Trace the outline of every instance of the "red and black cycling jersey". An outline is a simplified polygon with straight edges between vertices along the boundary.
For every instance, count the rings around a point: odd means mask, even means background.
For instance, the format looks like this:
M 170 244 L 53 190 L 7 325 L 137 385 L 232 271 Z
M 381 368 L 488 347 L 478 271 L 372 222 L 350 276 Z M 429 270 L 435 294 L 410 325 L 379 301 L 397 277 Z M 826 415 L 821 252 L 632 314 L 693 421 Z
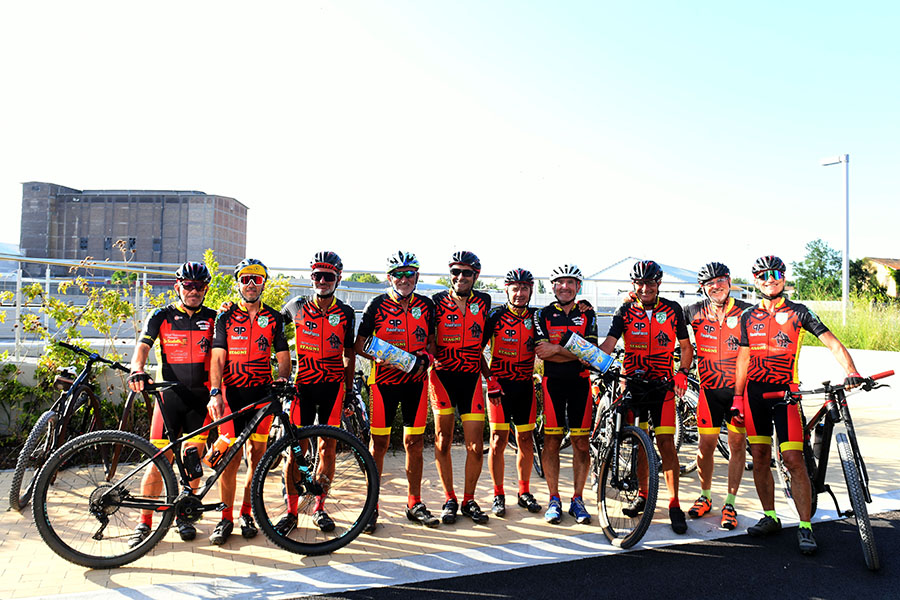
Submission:
M 324 312 L 317 306 L 314 300 L 303 296 L 299 296 L 290 300 L 281 311 L 285 321 L 294 323 L 296 344 L 297 368 L 295 379 L 296 383 L 311 383 L 344 381 L 344 369 L 343 356 L 345 348 L 352 348 L 355 325 L 355 315 L 353 309 L 346 304 L 335 298 Z
M 290 350 L 284 332 L 284 318 L 280 313 L 263 303 L 254 319 L 238 303 L 234 303 L 229 309 L 218 314 L 215 321 L 215 334 L 213 340 L 213 347 L 228 350 L 223 375 L 224 386 L 239 387 L 252 387 L 268 384 L 273 382 L 271 360 L 271 353 Z
M 684 312 L 686 321 L 694 331 L 699 379 L 702 387 L 708 389 L 734 388 L 736 360 L 740 345 L 740 316 L 743 311 L 751 306 L 749 303 L 729 297 L 724 309 L 724 318 L 720 324 L 714 305 L 707 299 L 685 307 Z
M 567 315 L 558 303 L 552 303 L 537 312 L 534 323 L 535 327 L 535 343 L 542 341 L 548 341 L 554 344 L 561 344 L 564 335 L 568 332 L 573 332 L 594 344 L 598 344 L 598 338 L 595 312 L 591 308 L 583 312 L 574 304 Z M 565 378 L 588 377 L 588 369 L 576 359 L 564 362 L 544 361 L 544 371 L 546 376 Z
M 618 308 L 613 317 L 608 336 L 623 339 L 625 350 L 623 365 L 625 375 L 631 375 L 642 370 L 649 379 L 672 379 L 674 364 L 674 352 L 678 341 L 689 338 L 682 307 L 677 303 L 659 296 L 652 309 L 645 309 L 639 301 L 628 301 Z
M 430 299 L 415 293 L 410 298 L 408 308 L 404 309 L 402 305 L 389 294 L 382 294 L 373 298 L 365 307 L 361 319 L 358 335 L 363 338 L 374 336 L 412 354 L 426 349 L 428 338 L 434 333 L 434 304 Z M 427 376 L 424 372 L 417 375 L 409 374 L 395 368 L 374 364 L 371 382 L 381 384 L 391 384 L 424 381 Z
M 741 315 L 740 328 L 740 345 L 749 347 L 750 357 L 748 371 L 748 381 L 782 384 L 798 383 L 797 360 L 802 340 L 802 328 L 818 337 L 829 331 L 816 314 L 803 305 L 781 298 L 776 302 L 773 314 L 759 304 L 745 310 Z
M 155 310 L 148 318 L 140 337 L 140 342 L 152 347 L 156 339 L 160 339 L 161 364 L 160 375 L 162 380 L 179 382 L 188 388 L 195 390 L 208 387 L 210 362 L 214 323 L 217 314 L 212 309 L 202 306 L 191 315 L 174 303 Z
M 496 377 L 508 380 L 523 381 L 531 381 L 534 369 L 535 349 L 535 337 L 534 318 L 536 310 L 530 307 L 520 308 L 512 307 L 508 304 L 491 309 L 485 327 L 485 343 L 491 340 L 491 374 Z
M 484 336 L 485 326 L 491 306 L 491 299 L 488 294 L 473 290 L 466 299 L 465 307 L 461 312 L 457 303 L 448 291 L 437 292 L 433 297 L 435 308 L 435 328 L 436 358 L 440 363 L 439 371 L 480 372 L 482 352 L 486 341 Z

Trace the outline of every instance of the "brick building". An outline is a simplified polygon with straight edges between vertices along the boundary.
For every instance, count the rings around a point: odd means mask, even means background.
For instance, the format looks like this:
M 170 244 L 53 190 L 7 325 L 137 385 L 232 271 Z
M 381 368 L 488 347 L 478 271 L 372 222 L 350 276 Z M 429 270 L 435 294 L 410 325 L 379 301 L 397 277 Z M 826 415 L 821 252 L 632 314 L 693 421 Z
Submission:
M 208 247 L 213 249 L 219 262 L 224 265 L 237 263 L 245 256 L 246 244 L 247 207 L 235 199 L 196 191 L 126 190 L 79 190 L 45 182 L 28 182 L 23 184 L 20 249 L 24 256 L 78 260 L 89 256 L 96 260 L 122 261 L 122 252 L 114 246 L 118 240 L 123 240 L 128 250 L 135 250 L 129 260 L 144 263 L 181 263 L 187 260 L 202 260 L 202 254 Z M 25 268 L 31 276 L 43 275 L 43 266 L 28 263 Z M 53 275 L 62 275 L 66 269 L 54 270 Z

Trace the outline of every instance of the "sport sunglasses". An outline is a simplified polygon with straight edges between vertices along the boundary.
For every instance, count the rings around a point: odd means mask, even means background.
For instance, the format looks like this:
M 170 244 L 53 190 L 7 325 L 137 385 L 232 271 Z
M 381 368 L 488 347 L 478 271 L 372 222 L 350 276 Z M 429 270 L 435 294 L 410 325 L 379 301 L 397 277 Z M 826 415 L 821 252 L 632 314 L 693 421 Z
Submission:
M 261 275 L 247 274 L 240 276 L 239 281 L 242 285 L 247 285 L 252 283 L 256 285 L 262 285 L 266 279 Z
M 455 277 L 461 276 L 467 278 L 469 278 L 473 276 L 475 272 L 469 269 L 465 269 L 451 268 L 450 270 L 450 274 Z
M 767 270 L 757 273 L 756 277 L 762 281 L 766 281 L 769 279 L 773 279 L 778 281 L 784 278 L 784 273 L 778 270 L 770 269 L 772 270 Z
M 191 281 L 181 280 L 179 282 L 182 289 L 189 291 L 202 291 L 208 287 L 207 283 L 199 281 Z
M 391 276 L 397 279 L 407 278 L 410 279 L 414 277 L 418 272 L 415 270 L 397 270 L 390 273 Z
M 329 272 L 316 272 L 311 274 L 311 279 L 315 281 L 322 281 L 330 283 L 336 281 L 336 274 Z

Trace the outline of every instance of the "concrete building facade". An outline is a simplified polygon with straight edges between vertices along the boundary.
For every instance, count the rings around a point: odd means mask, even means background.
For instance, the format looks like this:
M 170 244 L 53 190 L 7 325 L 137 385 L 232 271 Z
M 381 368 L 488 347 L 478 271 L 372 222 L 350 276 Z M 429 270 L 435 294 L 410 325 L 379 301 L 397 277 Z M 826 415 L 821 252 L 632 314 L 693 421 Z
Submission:
M 131 261 L 145 263 L 179 263 L 189 260 L 202 260 L 203 251 L 211 247 L 221 265 L 235 264 L 245 257 L 246 245 L 247 207 L 235 199 L 196 191 L 136 190 L 79 190 L 45 182 L 28 182 L 23 184 L 20 249 L 24 256 L 78 260 L 90 257 L 94 260 L 122 261 L 123 255 L 116 242 L 121 241 Z M 31 264 L 25 267 L 33 277 L 43 273 L 43 266 Z

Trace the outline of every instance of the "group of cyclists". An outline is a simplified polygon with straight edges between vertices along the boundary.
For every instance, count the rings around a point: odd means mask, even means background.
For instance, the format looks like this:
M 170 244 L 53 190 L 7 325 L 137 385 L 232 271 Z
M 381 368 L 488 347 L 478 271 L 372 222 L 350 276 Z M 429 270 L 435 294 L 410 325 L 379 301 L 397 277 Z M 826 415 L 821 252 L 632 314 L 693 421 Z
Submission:
M 820 338 L 847 373 L 846 386 L 863 383 L 848 352 L 811 310 L 784 297 L 786 264 L 776 256 L 762 256 L 751 267 L 760 301 L 755 307 L 732 297 L 730 269 L 718 261 L 703 265 L 697 276 L 705 299 L 685 308 L 659 295 L 662 267 L 651 259 L 635 262 L 631 274 L 633 290 L 615 313 L 605 338 L 598 337 L 596 314 L 588 303 L 576 301 L 585 277 L 571 262 L 554 268 L 549 277 L 555 301 L 544 308 L 530 307 L 535 278 L 530 271 L 518 267 L 505 274 L 506 304 L 492 307 L 490 295 L 476 289 L 482 263 L 472 251 L 457 251 L 448 259 L 450 289 L 429 297 L 416 293 L 420 264 L 413 252 L 398 251 L 387 259 L 388 290 L 368 301 L 356 332 L 354 310 L 335 297 L 344 266 L 335 251 L 316 252 L 310 263 L 313 294 L 292 298 L 280 312 L 261 302 L 269 271 L 259 260 L 245 259 L 233 269 L 239 297 L 216 312 L 202 305 L 211 277 L 204 264 L 187 262 L 176 271 L 176 302 L 151 314 L 134 350 L 129 388 L 140 392 L 151 379 L 145 368 L 151 347 L 159 340 L 161 378 L 180 384 L 163 392 L 151 418 L 151 442 L 162 448 L 170 439 L 259 401 L 274 378 L 288 380 L 292 364 L 284 326 L 295 327 L 297 399 L 290 410 L 293 425 L 340 424 L 341 412 L 351 404 L 356 356 L 370 359 L 371 451 L 380 475 L 398 408 L 402 417 L 407 495 L 406 519 L 430 527 L 455 523 L 460 514 L 480 525 L 490 521 L 474 497 L 484 462 L 483 441 L 485 417 L 490 424 L 489 472 L 494 489 L 490 513 L 499 518 L 506 514 L 504 451 L 513 425 L 516 432 L 517 505 L 555 525 L 565 518 L 559 486 L 561 442 L 567 430 L 572 443 L 573 490 L 567 512 L 579 525 L 592 522 L 582 495 L 590 466 L 589 442 L 592 408 L 589 366 L 566 348 L 567 339 L 576 334 L 610 354 L 620 339 L 625 348 L 622 369 L 633 396 L 642 398 L 638 418 L 641 428 L 654 430 L 669 498 L 669 517 L 673 531 L 684 535 L 688 526 L 679 502 L 679 468 L 675 444 L 675 395 L 684 395 L 695 354 L 687 328 L 693 329 L 700 385 L 698 466 L 702 492 L 686 514 L 699 519 L 712 510 L 713 453 L 722 423 L 727 424 L 729 445 L 728 492 L 722 504 L 721 527 L 734 530 L 738 523 L 734 504 L 744 466 L 746 441 L 750 443 L 754 481 L 765 516 L 747 531 L 757 537 L 779 532 L 770 462 L 773 430 L 790 473 L 800 524 L 797 536 L 802 553 L 816 551 L 810 520 L 810 490 L 802 455 L 802 428 L 797 406 L 762 398 L 766 391 L 796 389 L 798 352 L 803 328 Z M 543 362 L 544 472 L 549 493 L 546 512 L 530 488 L 533 431 L 538 414 L 533 380 L 536 357 Z M 438 516 L 423 501 L 424 436 L 428 409 L 433 412 L 436 464 L 444 499 Z M 268 438 L 269 423 L 263 422 L 251 438 L 248 469 L 239 516 L 242 537 L 253 538 L 258 532 L 249 507 L 249 485 Z M 220 498 L 225 507 L 209 542 L 223 545 L 232 533 L 239 461 L 233 461 L 220 479 Z M 366 351 L 373 336 L 415 356 L 415 365 L 408 371 L 381 360 Z M 457 415 L 462 423 L 465 451 L 461 503 L 455 488 L 451 449 Z M 275 527 L 285 536 L 297 525 L 298 494 L 286 489 L 287 514 Z M 313 521 L 323 532 L 334 529 L 324 493 L 313 506 Z M 639 473 L 641 494 L 623 512 L 633 517 L 644 511 L 648 473 Z M 319 448 L 321 476 L 333 475 L 335 447 Z M 149 533 L 153 515 L 144 513 L 130 540 L 136 547 Z M 232 440 L 245 424 L 239 419 L 224 425 L 219 439 Z M 197 536 L 192 522 L 175 522 L 182 540 Z M 142 483 L 145 494 L 159 493 L 152 469 Z M 363 531 L 374 534 L 380 517 L 377 510 Z M 202 454 L 206 439 L 194 438 L 189 443 Z M 165 431 L 161 412 L 168 423 L 179 431 Z M 278 364 L 273 376 L 271 355 Z

